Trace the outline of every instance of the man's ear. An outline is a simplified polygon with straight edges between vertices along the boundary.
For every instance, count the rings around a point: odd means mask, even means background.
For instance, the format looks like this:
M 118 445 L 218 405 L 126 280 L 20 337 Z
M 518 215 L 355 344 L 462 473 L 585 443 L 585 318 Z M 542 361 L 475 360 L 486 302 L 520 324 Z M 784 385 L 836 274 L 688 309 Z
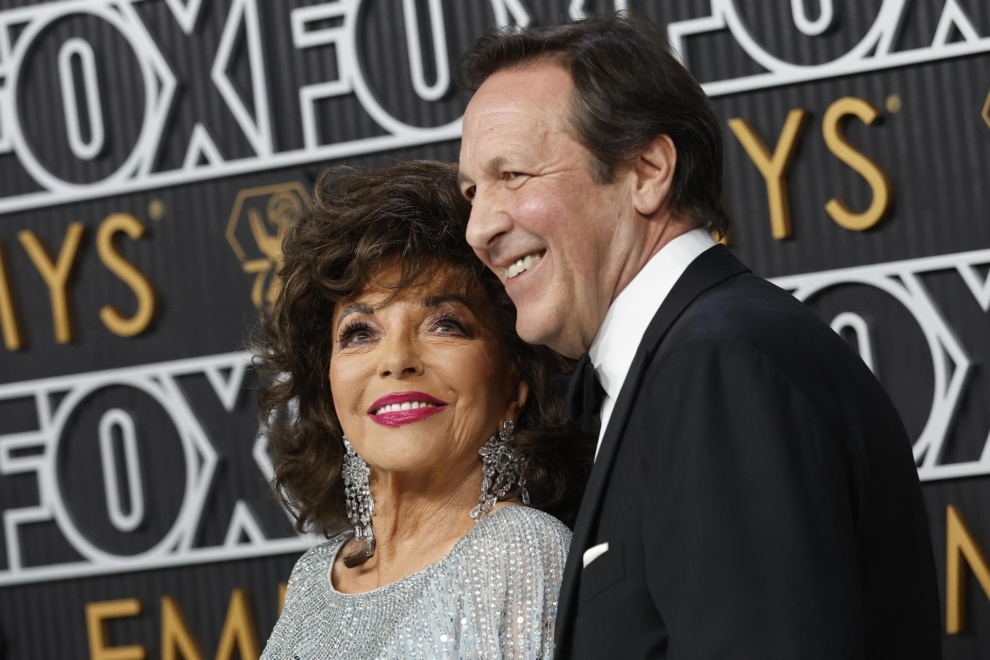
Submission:
M 677 160 L 676 146 L 668 135 L 659 135 L 651 142 L 637 158 L 633 164 L 633 172 L 635 176 L 635 187 L 633 193 L 633 204 L 638 213 L 644 216 L 651 216 L 666 204 L 672 187 Z

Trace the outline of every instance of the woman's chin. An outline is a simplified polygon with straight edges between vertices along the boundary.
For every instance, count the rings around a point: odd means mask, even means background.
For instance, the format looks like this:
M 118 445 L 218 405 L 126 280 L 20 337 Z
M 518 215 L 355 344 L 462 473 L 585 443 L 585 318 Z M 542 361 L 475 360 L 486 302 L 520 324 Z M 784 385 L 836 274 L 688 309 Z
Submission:
M 404 437 L 400 440 L 394 438 L 377 443 L 376 449 L 361 455 L 367 456 L 366 460 L 375 470 L 385 473 L 413 473 L 434 471 L 450 460 L 449 447 L 445 448 L 440 446 L 432 446 L 431 438 Z

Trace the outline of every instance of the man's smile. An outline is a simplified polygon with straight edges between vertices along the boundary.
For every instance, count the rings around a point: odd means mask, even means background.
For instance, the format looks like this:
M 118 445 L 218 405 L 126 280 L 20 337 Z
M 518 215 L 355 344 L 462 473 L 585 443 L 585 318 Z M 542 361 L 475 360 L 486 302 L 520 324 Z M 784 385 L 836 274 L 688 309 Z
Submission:
M 541 251 L 532 253 L 518 259 L 504 269 L 504 274 L 506 279 L 512 279 L 524 272 L 534 267 L 540 262 L 546 251 Z

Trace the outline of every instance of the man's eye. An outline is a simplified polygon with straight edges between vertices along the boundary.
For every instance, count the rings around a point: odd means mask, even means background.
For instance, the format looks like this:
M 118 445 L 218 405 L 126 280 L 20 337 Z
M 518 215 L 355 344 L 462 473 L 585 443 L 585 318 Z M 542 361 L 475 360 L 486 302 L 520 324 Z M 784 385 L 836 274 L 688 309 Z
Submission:
M 476 192 L 476 186 L 471 186 L 466 189 L 463 192 L 464 197 L 469 201 L 474 199 Z

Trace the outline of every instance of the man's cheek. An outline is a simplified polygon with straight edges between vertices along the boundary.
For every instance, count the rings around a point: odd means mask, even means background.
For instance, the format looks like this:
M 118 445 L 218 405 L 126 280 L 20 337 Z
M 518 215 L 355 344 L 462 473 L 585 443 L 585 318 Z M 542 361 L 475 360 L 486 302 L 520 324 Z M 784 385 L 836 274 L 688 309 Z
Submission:
M 495 274 L 501 276 L 502 275 L 497 268 L 493 266 L 490 253 L 488 250 L 473 248 L 473 251 L 479 260 L 495 273 Z
M 559 212 L 561 207 L 553 199 L 541 194 L 528 194 L 520 197 L 515 209 L 516 224 L 528 233 L 545 242 L 553 242 L 556 224 L 566 223 L 566 219 L 560 216 L 565 215 Z

